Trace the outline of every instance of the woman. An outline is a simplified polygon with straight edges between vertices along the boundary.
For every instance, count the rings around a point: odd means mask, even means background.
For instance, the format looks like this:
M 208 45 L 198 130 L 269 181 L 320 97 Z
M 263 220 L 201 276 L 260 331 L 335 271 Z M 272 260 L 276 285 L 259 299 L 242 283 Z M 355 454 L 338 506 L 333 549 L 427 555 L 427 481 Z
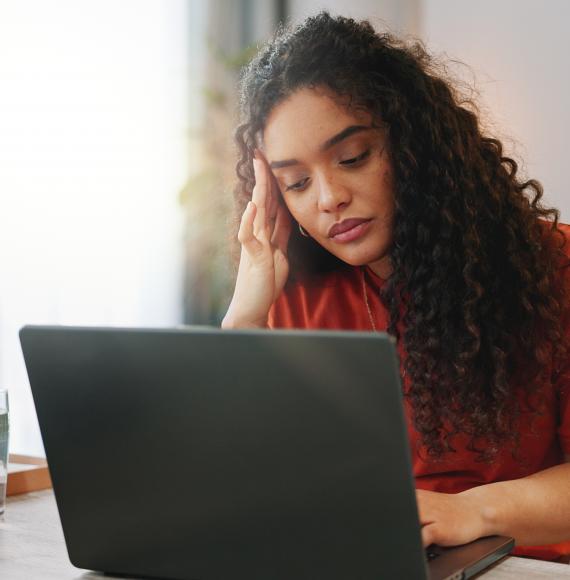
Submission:
M 289 32 L 283 31 L 251 62 L 242 79 L 242 122 L 236 133 L 239 154 L 237 195 L 241 252 L 235 292 L 222 327 L 318 328 L 387 331 L 398 340 L 418 502 L 424 544 L 457 545 L 491 533 L 514 536 L 520 553 L 555 560 L 570 550 L 570 513 L 570 369 L 567 361 L 569 326 L 566 226 L 558 225 L 558 211 L 541 206 L 542 187 L 537 181 L 520 179 L 515 161 L 503 155 L 501 142 L 482 134 L 476 113 L 443 77 L 421 45 L 408 47 L 387 34 L 377 34 L 369 24 L 322 13 Z

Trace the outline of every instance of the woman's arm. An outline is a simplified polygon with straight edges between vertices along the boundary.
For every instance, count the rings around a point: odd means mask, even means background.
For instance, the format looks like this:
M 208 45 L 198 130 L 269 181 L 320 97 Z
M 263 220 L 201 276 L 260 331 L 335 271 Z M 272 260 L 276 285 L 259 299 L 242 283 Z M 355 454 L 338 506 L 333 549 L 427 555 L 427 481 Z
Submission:
M 423 542 L 425 546 L 434 543 L 445 546 L 463 544 L 479 537 L 497 534 L 514 537 L 517 545 L 543 545 L 570 540 L 570 457 L 566 457 L 567 463 L 550 468 L 521 479 L 487 484 L 456 494 L 447 494 L 417 490 L 418 507 L 422 529 Z
M 253 160 L 255 183 L 252 194 L 252 200 L 247 206 L 242 216 L 238 236 L 241 247 L 240 260 L 234 292 L 230 305 L 221 325 L 222 329 L 239 328 L 266 328 L 268 313 L 272 305 L 281 292 L 288 278 L 289 266 L 287 255 L 287 247 L 291 229 L 291 221 L 285 206 L 278 201 L 278 190 L 274 177 L 260 152 L 258 157 Z

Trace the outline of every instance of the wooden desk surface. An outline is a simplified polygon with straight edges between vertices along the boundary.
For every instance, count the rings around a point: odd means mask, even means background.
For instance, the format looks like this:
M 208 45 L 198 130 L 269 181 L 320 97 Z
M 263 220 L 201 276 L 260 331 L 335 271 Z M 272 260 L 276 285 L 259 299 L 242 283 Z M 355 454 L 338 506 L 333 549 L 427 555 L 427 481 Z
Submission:
M 0 579 L 5 580 L 89 580 L 99 580 L 117 578 L 77 569 L 69 562 L 54 497 L 51 489 L 8 498 L 5 521 L 0 523 Z M 486 580 L 533 580 L 559 578 L 570 578 L 570 566 L 566 565 L 514 557 L 508 557 L 477 577 Z

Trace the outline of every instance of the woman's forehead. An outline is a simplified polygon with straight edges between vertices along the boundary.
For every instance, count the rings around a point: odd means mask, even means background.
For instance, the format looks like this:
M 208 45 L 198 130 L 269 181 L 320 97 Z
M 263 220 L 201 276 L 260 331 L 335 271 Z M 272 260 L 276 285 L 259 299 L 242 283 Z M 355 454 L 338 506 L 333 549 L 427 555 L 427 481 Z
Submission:
M 372 115 L 367 111 L 348 106 L 348 101 L 321 89 L 311 89 L 307 88 L 298 90 L 286 99 L 274 107 L 267 119 L 262 136 L 263 149 L 270 155 L 279 156 L 289 153 L 303 145 L 311 148 L 324 142 L 332 136 L 352 125 L 372 126 Z

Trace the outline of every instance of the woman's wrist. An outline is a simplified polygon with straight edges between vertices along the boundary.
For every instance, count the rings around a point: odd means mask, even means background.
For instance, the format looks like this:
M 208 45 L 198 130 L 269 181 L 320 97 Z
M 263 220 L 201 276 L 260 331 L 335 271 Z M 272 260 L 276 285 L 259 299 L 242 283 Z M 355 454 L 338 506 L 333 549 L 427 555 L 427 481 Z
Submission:
M 472 502 L 478 512 L 483 533 L 482 536 L 499 535 L 508 535 L 504 519 L 504 511 L 509 509 L 510 499 L 504 495 L 502 488 L 494 484 L 487 484 L 472 488 L 461 493 L 462 496 Z

